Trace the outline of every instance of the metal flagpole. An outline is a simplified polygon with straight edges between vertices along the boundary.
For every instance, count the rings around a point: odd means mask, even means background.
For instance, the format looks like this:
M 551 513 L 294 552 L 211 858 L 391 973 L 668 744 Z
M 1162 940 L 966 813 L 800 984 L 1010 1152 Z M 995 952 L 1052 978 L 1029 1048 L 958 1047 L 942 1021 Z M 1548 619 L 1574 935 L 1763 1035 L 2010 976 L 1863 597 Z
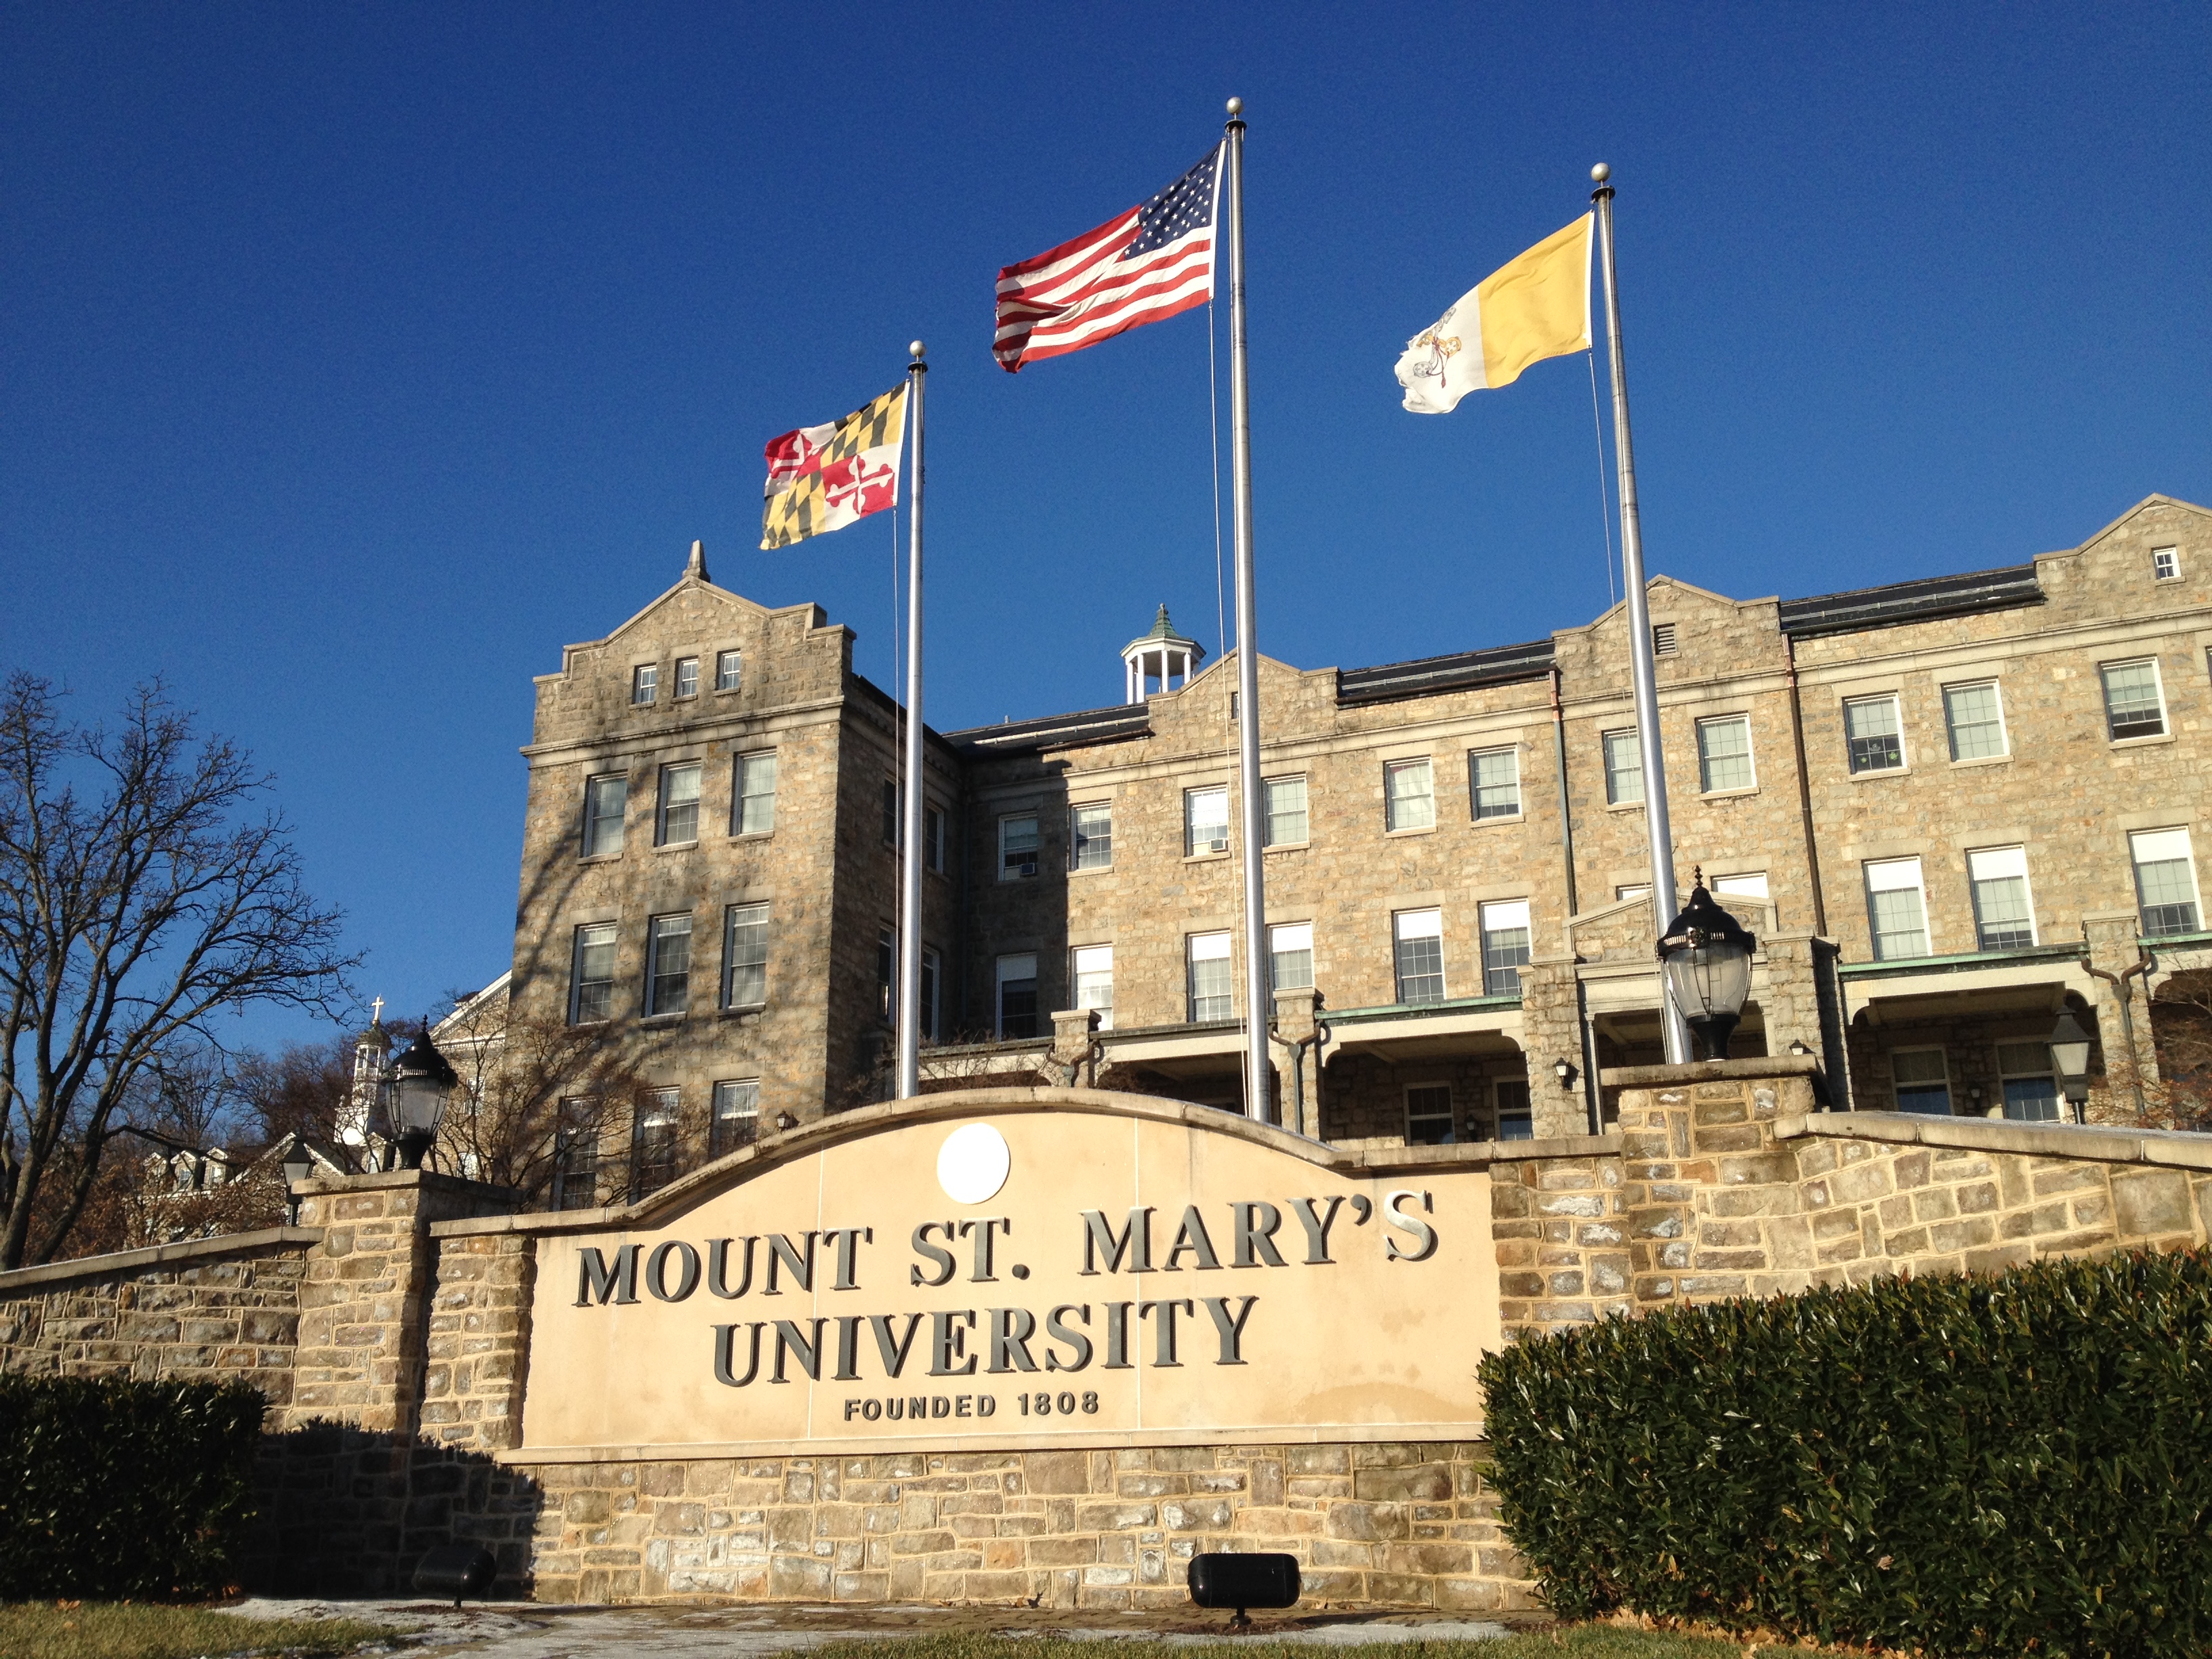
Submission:
M 1671 833 L 1656 690 L 1656 673 L 1642 556 L 1615 268 L 1610 166 L 1599 162 L 1591 170 L 1606 305 L 1613 387 L 1614 436 L 1618 469 L 1624 582 L 1628 609 L 1633 694 L 1638 727 L 1656 928 L 1662 932 L 1677 911 Z M 1659 977 L 1664 1057 L 1668 1064 L 1683 1064 L 1691 1055 L 1687 1026 L 1667 994 L 1663 972 Z
M 1246 1099 L 1247 1115 L 1258 1121 L 1268 1121 L 1273 1075 L 1269 1047 L 1269 1001 L 1262 854 L 1264 793 L 1260 770 L 1258 666 L 1253 546 L 1243 232 L 1242 100 L 1230 99 L 1225 133 L 1231 371 L 1232 507 L 1237 632 L 1239 738 L 1245 922 Z
M 927 852 L 922 841 L 925 808 L 922 630 L 923 627 L 924 385 L 927 370 L 923 342 L 911 342 L 908 400 L 912 436 L 908 608 L 905 757 L 905 798 L 903 802 L 899 993 L 896 1022 L 898 1047 L 896 1098 L 909 1099 L 918 1096 L 922 938 L 921 892 Z

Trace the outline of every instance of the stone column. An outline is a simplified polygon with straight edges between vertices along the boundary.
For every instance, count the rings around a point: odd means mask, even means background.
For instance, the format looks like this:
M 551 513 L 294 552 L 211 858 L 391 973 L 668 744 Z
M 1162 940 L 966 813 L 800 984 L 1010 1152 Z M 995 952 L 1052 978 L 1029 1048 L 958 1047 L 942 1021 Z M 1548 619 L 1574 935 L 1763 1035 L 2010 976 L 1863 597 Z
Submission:
M 1308 988 L 1277 992 L 1271 1049 L 1276 1072 L 1283 1127 L 1297 1133 L 1320 1139 L 1321 1044 L 1316 1041 L 1324 1000 L 1317 989 Z
M 1540 1140 L 1589 1134 L 1589 1110 L 1583 1075 L 1585 1066 L 1575 957 L 1562 955 L 1533 958 L 1521 969 L 1522 1045 L 1530 1091 L 1534 1136 Z M 1553 1068 L 1562 1057 L 1574 1066 L 1577 1080 L 1570 1089 L 1560 1089 Z
M 2118 977 L 2140 962 L 2139 917 L 2130 909 L 2085 913 L 2081 918 L 2087 962 L 2096 989 L 2094 1007 L 2102 1076 L 2097 1076 L 2099 1054 L 2092 1054 L 2091 1094 L 2083 1115 L 2091 1122 L 2135 1122 L 2139 1085 L 2146 1107 L 2157 1103 L 2160 1079 L 2153 1041 L 2146 974 L 2120 981 Z
M 435 1259 L 428 1230 L 433 1222 L 510 1212 L 518 1195 L 507 1189 L 422 1170 L 401 1170 L 308 1182 L 300 1187 L 302 1225 L 324 1229 L 322 1242 L 309 1251 L 302 1288 L 293 1401 L 272 1427 L 291 1428 L 313 1419 L 333 1420 L 405 1437 L 418 1429 Z
M 1096 1062 L 1092 1055 L 1100 1019 L 1095 1008 L 1058 1011 L 1052 1015 L 1054 1029 L 1050 1062 L 1059 1073 L 1057 1080 L 1067 1087 L 1096 1086 Z

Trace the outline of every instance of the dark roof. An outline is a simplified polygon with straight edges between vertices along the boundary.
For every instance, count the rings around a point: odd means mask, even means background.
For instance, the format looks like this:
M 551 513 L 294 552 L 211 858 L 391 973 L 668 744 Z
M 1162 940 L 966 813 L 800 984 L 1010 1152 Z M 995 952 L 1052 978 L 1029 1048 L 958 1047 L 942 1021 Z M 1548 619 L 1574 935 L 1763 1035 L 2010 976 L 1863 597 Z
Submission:
M 1780 631 L 1801 638 L 2043 603 L 2044 598 L 2032 563 L 1984 571 L 1919 580 L 1782 602 L 1778 605 Z M 1379 703 L 1538 678 L 1553 666 L 1553 644 L 1548 639 L 1337 672 L 1337 701 L 1345 705 Z M 1073 747 L 1146 735 L 1150 729 L 1145 705 L 1131 704 L 946 733 L 944 739 L 964 755 L 1015 754 L 1050 747 Z
M 1073 747 L 1146 735 L 1149 730 L 1148 709 L 1142 704 L 1125 704 L 1109 708 L 968 729 L 945 734 L 945 740 L 962 754 L 971 757 L 1022 753 L 1048 747 Z
M 1338 672 L 1338 700 L 1346 705 L 1379 702 L 1534 678 L 1548 672 L 1553 663 L 1553 646 L 1547 640 L 1455 653 L 1379 666 Z
M 2042 603 L 2044 598 L 2032 563 L 1955 575 L 1925 579 L 1783 602 L 1778 605 L 1780 631 L 1794 636 L 1837 633 Z

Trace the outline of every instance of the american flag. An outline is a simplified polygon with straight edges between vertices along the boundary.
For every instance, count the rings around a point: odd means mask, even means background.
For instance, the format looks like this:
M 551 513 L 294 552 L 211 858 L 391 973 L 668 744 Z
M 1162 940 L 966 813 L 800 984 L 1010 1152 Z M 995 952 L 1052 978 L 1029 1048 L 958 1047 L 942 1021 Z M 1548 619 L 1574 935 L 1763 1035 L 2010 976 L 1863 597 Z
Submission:
M 1220 150 L 1218 147 L 1166 190 L 1104 224 L 1042 254 L 1002 269 L 998 278 L 995 356 L 1008 372 L 1017 372 L 1024 364 L 1084 349 L 1138 325 L 1161 319 L 1212 299 Z

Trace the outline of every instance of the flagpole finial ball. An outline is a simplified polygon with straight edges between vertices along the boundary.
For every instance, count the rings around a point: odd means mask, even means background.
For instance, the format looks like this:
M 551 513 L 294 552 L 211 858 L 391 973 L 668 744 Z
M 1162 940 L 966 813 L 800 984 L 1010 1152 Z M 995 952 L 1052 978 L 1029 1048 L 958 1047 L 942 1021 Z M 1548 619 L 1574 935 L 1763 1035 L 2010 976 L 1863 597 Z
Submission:
M 926 354 L 925 343 L 919 340 L 910 341 L 909 349 L 910 356 L 915 359 L 921 359 Z
M 1233 118 L 1242 116 L 1243 106 L 1241 97 L 1232 97 L 1227 100 L 1226 108 L 1228 114 Z
M 1608 164 L 1601 162 L 1593 166 L 1590 171 L 1590 176 L 1593 182 L 1602 185 L 1609 179 L 1611 170 Z

